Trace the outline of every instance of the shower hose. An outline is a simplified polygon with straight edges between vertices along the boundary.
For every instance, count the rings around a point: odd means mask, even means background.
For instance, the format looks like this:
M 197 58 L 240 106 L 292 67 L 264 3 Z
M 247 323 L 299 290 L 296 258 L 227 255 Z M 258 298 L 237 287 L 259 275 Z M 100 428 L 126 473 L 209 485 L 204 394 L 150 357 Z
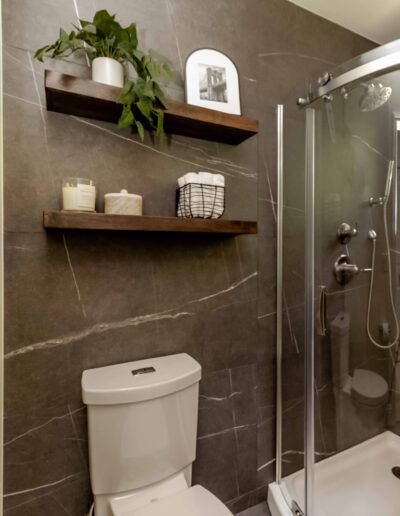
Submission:
M 370 314 L 371 310 L 372 294 L 375 271 L 376 247 L 376 239 L 372 239 L 372 259 L 370 283 L 368 300 L 367 317 L 367 322 L 366 327 L 368 336 L 371 342 L 378 348 L 387 350 L 395 346 L 399 338 L 399 324 L 396 311 L 393 294 L 391 258 L 387 219 L 387 205 L 388 195 L 383 204 L 384 229 L 386 246 L 388 259 L 389 283 L 389 289 L 392 312 L 395 321 L 396 329 L 396 335 L 392 342 L 382 345 L 373 338 L 370 331 Z

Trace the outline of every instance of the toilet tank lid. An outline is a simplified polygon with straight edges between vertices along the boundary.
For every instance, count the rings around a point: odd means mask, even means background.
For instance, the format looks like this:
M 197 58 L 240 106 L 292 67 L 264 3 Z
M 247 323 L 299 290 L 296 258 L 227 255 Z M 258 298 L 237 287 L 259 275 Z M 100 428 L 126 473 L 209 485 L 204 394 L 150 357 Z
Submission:
M 164 396 L 184 389 L 200 381 L 201 375 L 201 365 L 186 353 L 166 356 L 108 366 L 84 371 L 82 377 L 82 400 L 87 405 L 109 405 L 139 402 Z

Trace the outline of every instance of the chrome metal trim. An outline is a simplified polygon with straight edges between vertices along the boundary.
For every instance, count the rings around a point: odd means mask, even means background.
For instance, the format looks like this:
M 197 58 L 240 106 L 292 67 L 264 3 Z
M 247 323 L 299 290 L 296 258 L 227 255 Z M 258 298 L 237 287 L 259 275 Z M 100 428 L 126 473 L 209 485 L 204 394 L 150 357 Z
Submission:
M 276 398 L 277 413 L 276 418 L 276 480 L 279 485 L 282 479 L 282 337 L 283 315 L 283 217 L 283 125 L 284 105 L 278 105 L 276 113 L 277 133 L 277 303 L 276 334 L 277 350 L 276 357 L 277 375 Z
M 331 73 L 329 72 L 325 72 L 318 78 L 318 82 L 319 86 L 324 86 L 329 82 L 331 81 L 333 77 Z
M 358 235 L 358 225 L 356 222 L 354 227 L 353 227 L 349 224 L 345 222 L 342 222 L 337 229 L 337 234 L 336 232 L 338 242 L 343 245 L 344 245 L 348 244 L 350 240 L 354 237 Z
M 343 88 L 348 88 L 360 82 L 367 81 L 374 78 L 391 72 L 400 69 L 400 51 L 395 51 L 385 56 L 374 59 L 350 70 L 338 76 L 331 79 L 326 85 L 320 86 L 318 83 L 311 85 L 310 91 L 306 97 L 308 102 L 301 105 L 310 104 L 316 100 L 326 96 Z
M 314 233 L 315 207 L 315 110 L 308 108 L 306 112 L 306 156 L 305 199 L 305 246 L 306 250 L 305 263 L 305 377 L 305 437 L 304 441 L 305 453 L 305 515 L 314 516 L 314 456 L 315 446 L 314 423 L 314 309 L 314 264 L 315 260 L 314 253 L 315 248 Z
M 317 324 L 318 322 L 318 334 L 321 336 L 325 336 L 327 332 L 326 323 L 326 297 L 327 291 L 326 286 L 320 284 L 319 289 L 319 314 Z
M 305 516 L 304 512 L 302 510 L 296 501 L 293 500 L 291 509 L 294 516 Z
M 349 256 L 345 254 L 341 254 L 337 259 L 334 264 L 333 269 L 334 276 L 337 282 L 342 286 L 347 284 L 356 276 L 360 273 L 367 272 L 373 272 L 373 268 L 362 268 L 356 265 L 351 263 L 351 260 Z M 368 238 L 371 240 L 376 240 L 376 234 L 372 229 L 368 234 Z

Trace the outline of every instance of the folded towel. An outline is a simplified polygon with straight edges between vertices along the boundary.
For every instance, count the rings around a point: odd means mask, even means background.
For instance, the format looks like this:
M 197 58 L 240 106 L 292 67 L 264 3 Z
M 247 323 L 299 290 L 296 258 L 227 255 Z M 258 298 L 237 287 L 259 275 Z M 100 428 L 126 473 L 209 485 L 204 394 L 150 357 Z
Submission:
M 214 174 L 207 172 L 201 172 L 197 173 L 193 172 L 188 172 L 183 176 L 178 179 L 178 183 L 179 187 L 192 183 L 221 186 L 224 187 L 225 185 L 225 177 L 221 174 Z

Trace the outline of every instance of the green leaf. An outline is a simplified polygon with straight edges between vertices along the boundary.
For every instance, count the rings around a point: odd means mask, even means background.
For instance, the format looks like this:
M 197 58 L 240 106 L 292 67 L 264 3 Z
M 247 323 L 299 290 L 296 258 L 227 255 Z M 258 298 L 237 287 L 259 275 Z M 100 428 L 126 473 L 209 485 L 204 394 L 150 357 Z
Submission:
M 141 122 L 137 120 L 136 119 L 135 123 L 138 130 L 139 137 L 143 142 L 145 134 L 144 128 Z
M 60 28 L 60 34 L 59 38 L 61 41 L 65 41 L 69 39 L 69 35 L 68 34 L 64 29 Z
M 104 9 L 96 12 L 93 19 L 93 23 L 97 26 L 103 23 L 108 23 L 115 20 L 115 15 L 110 15 L 107 10 Z
M 137 28 L 135 23 L 131 23 L 127 28 L 126 30 L 129 36 L 129 40 L 132 46 L 135 48 L 137 47 L 138 43 Z
M 139 99 L 143 96 L 143 93 L 145 88 L 146 82 L 143 78 L 139 77 L 138 77 L 134 83 L 134 90 L 136 94 Z
M 43 58 L 45 54 L 54 48 L 54 45 L 47 45 L 37 50 L 34 55 L 34 58 L 39 60 L 39 61 L 43 62 Z
M 82 27 L 82 31 L 87 32 L 85 33 L 95 34 L 97 33 L 97 29 L 95 25 L 91 23 L 87 23 L 86 25 Z
M 159 83 L 154 82 L 153 85 L 153 90 L 155 95 L 157 99 L 164 108 L 168 107 L 167 106 L 166 103 L 166 99 L 162 90 L 158 84 Z
M 135 121 L 135 119 L 130 105 L 125 105 L 127 106 L 124 106 L 123 110 L 118 122 L 118 126 L 119 128 L 123 128 L 130 127 Z
M 151 100 L 147 98 L 142 98 L 141 100 L 136 103 L 136 105 L 144 117 L 148 119 L 150 122 L 152 121 L 151 114 L 153 104 Z
M 149 78 L 148 78 L 144 86 L 143 92 L 143 96 L 150 98 L 153 102 L 156 98 L 153 88 L 154 88 L 154 84 L 152 80 Z
M 158 109 L 157 111 L 157 115 L 158 119 L 157 122 L 157 127 L 156 131 L 159 136 L 161 140 L 163 140 L 164 134 L 164 111 L 160 109 Z
M 130 104 L 134 102 L 136 97 L 136 95 L 134 91 L 134 86 L 135 86 L 134 82 L 130 81 L 129 81 L 127 82 L 126 82 L 116 102 L 119 104 Z
M 161 69 L 160 65 L 154 62 L 150 61 L 151 62 L 147 63 L 146 67 L 150 75 L 153 79 L 157 79 L 160 75 L 161 73 Z

